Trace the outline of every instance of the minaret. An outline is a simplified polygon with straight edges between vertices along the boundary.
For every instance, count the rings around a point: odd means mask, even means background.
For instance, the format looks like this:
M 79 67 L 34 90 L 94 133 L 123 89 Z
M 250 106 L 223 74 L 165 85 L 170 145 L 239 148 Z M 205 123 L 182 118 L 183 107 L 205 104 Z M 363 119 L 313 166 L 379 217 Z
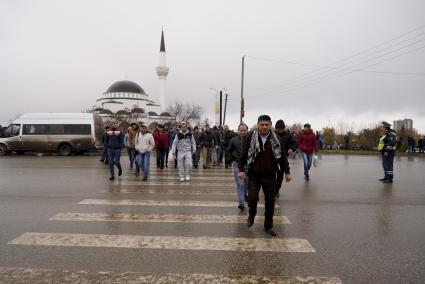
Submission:
M 166 79 L 169 71 L 169 67 L 167 67 L 166 60 L 165 44 L 164 39 L 164 34 L 162 30 L 161 39 L 160 49 L 159 56 L 159 66 L 155 67 L 160 81 L 159 92 L 159 102 L 161 106 L 161 112 L 164 112 L 166 107 L 165 102 L 165 95 Z

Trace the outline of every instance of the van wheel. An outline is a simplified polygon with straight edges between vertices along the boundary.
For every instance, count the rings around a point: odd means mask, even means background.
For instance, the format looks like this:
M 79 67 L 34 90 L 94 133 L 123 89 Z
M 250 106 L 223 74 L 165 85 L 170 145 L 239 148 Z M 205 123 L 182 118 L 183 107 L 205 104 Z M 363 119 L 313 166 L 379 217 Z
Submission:
M 4 156 L 8 154 L 8 149 L 6 145 L 4 144 L 0 144 L 0 156 Z
M 14 151 L 19 155 L 23 155 L 24 153 L 24 151 L 20 151 L 22 150 L 18 151 Z
M 58 150 L 60 155 L 63 156 L 67 156 L 71 155 L 73 151 L 72 147 L 68 144 L 62 144 L 60 145 Z

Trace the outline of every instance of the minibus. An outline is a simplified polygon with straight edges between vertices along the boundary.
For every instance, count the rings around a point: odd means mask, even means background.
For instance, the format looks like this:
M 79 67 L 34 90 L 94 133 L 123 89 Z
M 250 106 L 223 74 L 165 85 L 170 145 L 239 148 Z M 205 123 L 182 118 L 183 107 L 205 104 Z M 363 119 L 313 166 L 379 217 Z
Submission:
M 98 114 L 84 113 L 29 113 L 21 116 L 8 126 L 0 139 L 0 155 L 5 155 L 13 151 L 18 154 L 22 154 L 26 152 L 57 152 L 63 156 L 68 156 L 74 153 L 81 153 L 97 149 L 102 147 L 103 123 L 102 119 Z

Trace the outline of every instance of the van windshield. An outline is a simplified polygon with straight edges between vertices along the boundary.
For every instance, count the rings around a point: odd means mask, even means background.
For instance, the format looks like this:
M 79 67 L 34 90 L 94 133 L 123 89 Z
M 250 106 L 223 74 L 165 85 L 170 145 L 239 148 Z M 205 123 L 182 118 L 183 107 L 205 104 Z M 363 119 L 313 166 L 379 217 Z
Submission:
M 12 124 L 8 126 L 4 132 L 4 137 L 9 137 L 18 136 L 20 133 L 20 125 L 18 124 Z

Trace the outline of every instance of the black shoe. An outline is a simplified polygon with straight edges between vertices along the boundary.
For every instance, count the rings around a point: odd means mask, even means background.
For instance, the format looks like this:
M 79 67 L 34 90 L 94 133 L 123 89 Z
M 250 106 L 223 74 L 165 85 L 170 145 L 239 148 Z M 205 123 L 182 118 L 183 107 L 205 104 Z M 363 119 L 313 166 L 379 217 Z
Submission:
M 241 212 L 244 211 L 244 204 L 239 204 L 238 208 L 239 208 Z
M 102 159 L 98 160 L 103 163 L 105 161 Z
M 247 222 L 247 227 L 252 227 L 254 223 L 254 219 L 250 217 L 248 217 Z
M 383 181 L 382 182 L 386 184 L 389 183 L 393 183 L 393 180 L 391 179 L 387 179 Z
M 386 178 L 383 178 L 378 180 L 381 181 L 381 182 L 386 180 Z
M 195 165 L 194 168 L 197 169 L 198 167 L 198 165 Z
M 206 167 L 207 166 L 203 165 L 203 169 L 206 169 Z
M 144 176 L 142 180 L 145 181 L 147 181 L 148 177 L 146 176 Z
M 114 176 L 112 176 L 108 179 L 112 181 L 113 179 L 114 181 Z
M 275 198 L 279 198 L 280 195 L 278 190 L 277 192 L 276 190 L 275 194 Z
M 122 174 L 122 168 L 120 165 L 118 168 L 118 176 L 121 176 Z
M 272 236 L 276 236 L 277 235 L 275 231 L 271 228 L 265 228 L 265 232 Z
M 309 179 L 309 175 L 306 175 L 305 178 L 306 182 L 307 181 L 311 180 Z

